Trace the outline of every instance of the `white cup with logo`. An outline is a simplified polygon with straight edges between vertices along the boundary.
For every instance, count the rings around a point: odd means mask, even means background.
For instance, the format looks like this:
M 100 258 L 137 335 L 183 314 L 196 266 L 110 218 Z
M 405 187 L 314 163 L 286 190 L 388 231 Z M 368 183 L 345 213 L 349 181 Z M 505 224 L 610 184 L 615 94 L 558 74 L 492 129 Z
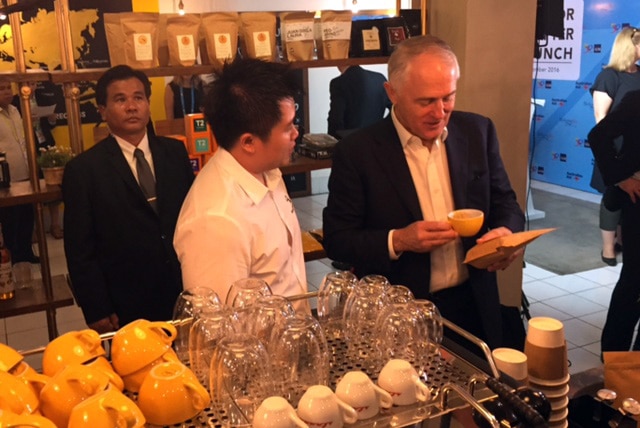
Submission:
M 429 397 L 429 388 L 422 382 L 413 366 L 407 360 L 396 359 L 392 359 L 384 366 L 379 375 L 378 380 L 378 385 L 390 394 L 395 405 L 408 405 L 413 404 L 419 401 L 424 403 Z
M 307 424 L 299 418 L 294 408 L 290 405 L 288 401 L 282 397 L 277 396 L 273 396 L 265 399 L 257 409 L 252 423 L 254 428 L 308 428 Z
M 297 410 L 297 414 L 304 422 L 310 426 L 320 426 L 324 428 L 342 428 L 345 423 L 352 424 L 358 420 L 358 414 L 356 410 L 337 397 L 329 387 L 322 385 L 313 385 L 304 393 L 299 402 Z
M 367 419 L 377 415 L 381 408 L 389 408 L 394 404 L 391 395 L 386 391 L 380 387 L 374 384 L 372 380 L 362 371 L 352 371 L 345 374 L 336 387 L 336 396 L 355 409 L 358 413 L 358 420 Z

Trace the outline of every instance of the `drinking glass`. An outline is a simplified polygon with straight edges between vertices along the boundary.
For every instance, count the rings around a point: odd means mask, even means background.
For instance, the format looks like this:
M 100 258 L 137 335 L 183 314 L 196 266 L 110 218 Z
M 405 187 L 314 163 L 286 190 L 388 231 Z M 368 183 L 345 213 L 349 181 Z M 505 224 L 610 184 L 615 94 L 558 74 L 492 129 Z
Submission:
M 415 300 L 414 296 L 412 292 L 408 287 L 401 285 L 392 285 L 385 290 L 389 298 L 392 303 L 405 303 Z
M 240 308 L 244 308 L 253 304 L 259 297 L 273 294 L 268 284 L 263 280 L 255 278 L 243 278 L 232 283 L 225 300 L 225 305 Z
M 198 379 L 203 385 L 207 384 L 209 376 L 209 371 L 213 354 L 218 343 L 222 338 L 233 335 L 239 327 L 237 317 L 235 313 L 232 309 L 223 306 L 219 308 L 204 310 L 191 327 L 189 337 L 189 355 L 190 367 Z
M 277 393 L 285 398 L 295 407 L 303 394 L 311 385 L 327 385 L 329 378 L 329 354 L 326 340 L 319 322 L 309 315 L 305 314 L 296 314 L 295 316 L 287 318 L 277 325 L 273 332 L 268 347 L 271 364 L 271 368 Z
M 244 333 L 238 333 L 222 339 L 218 342 L 211 361 L 209 384 L 213 408 L 217 415 L 222 415 L 221 422 L 224 427 L 250 426 L 256 410 L 262 401 L 273 394 L 273 385 L 270 372 L 270 358 L 263 344 L 254 336 Z
M 388 281 L 377 278 L 373 281 L 363 280 L 368 277 L 364 277 L 357 284 L 349 296 L 345 305 L 343 317 L 344 329 L 344 336 L 348 346 L 348 356 L 356 363 L 362 364 L 362 369 L 370 374 L 371 370 L 375 370 L 375 362 L 374 358 L 376 354 L 374 347 L 376 335 L 375 330 L 376 319 L 384 307 L 391 303 L 386 292 Z
M 357 283 L 357 278 L 353 273 L 346 271 L 332 272 L 325 275 L 319 288 L 317 300 L 317 307 L 318 319 L 325 331 L 328 340 L 342 334 L 343 328 L 343 315 L 346 302 L 350 294 Z
M 180 293 L 174 305 L 173 315 L 172 319 L 177 331 L 177 336 L 173 344 L 175 350 L 181 362 L 185 363 L 189 363 L 189 337 L 190 329 L 194 322 L 202 311 L 214 309 L 221 307 L 221 302 L 216 292 L 210 288 L 200 287 L 184 290 Z
M 424 299 L 416 299 L 414 302 L 423 312 L 425 316 L 427 324 L 427 329 L 429 340 L 431 354 L 437 354 L 443 338 L 443 323 L 441 315 L 436 305 L 431 301 Z
M 291 303 L 282 296 L 271 295 L 267 296 L 262 296 L 258 298 L 255 304 L 248 308 L 244 322 L 243 331 L 252 334 L 262 341 L 263 345 L 269 343 L 271 335 L 276 326 L 286 318 L 293 316 L 295 312 Z

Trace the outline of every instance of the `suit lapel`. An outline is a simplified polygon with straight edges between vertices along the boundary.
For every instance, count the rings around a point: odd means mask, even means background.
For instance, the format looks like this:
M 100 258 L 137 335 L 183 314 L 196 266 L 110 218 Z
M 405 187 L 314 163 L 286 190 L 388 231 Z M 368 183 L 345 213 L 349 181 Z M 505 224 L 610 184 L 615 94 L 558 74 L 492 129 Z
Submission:
M 466 184 L 468 180 L 469 168 L 468 169 L 469 155 L 468 144 L 465 138 L 459 138 L 455 125 L 449 123 L 448 130 L 449 134 L 445 145 L 446 147 L 450 178 L 454 203 L 454 208 L 465 208 L 467 205 Z
M 388 180 L 396 189 L 397 193 L 415 220 L 422 220 L 423 218 L 416 190 L 402 146 L 390 116 L 384 120 L 384 126 L 379 130 L 382 132 L 376 132 L 374 142 L 377 146 L 373 152 L 377 159 L 379 167 L 384 171 L 387 176 Z

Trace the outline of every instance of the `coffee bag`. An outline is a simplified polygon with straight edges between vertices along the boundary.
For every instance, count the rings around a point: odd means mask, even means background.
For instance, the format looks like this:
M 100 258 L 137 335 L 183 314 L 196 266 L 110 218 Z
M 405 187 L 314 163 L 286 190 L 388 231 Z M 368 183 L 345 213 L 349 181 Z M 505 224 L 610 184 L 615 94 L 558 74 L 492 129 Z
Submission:
M 121 13 L 103 13 L 104 21 L 105 33 L 107 41 L 110 64 L 112 66 L 121 65 L 126 63 L 125 53 L 123 49 L 124 41 L 124 36 L 120 23 L 121 17 Z
M 167 24 L 166 28 L 169 52 L 169 65 L 174 66 L 191 66 L 196 64 L 199 35 L 200 19 L 200 15 L 190 14 L 183 15 L 172 15 L 167 17 Z
M 349 55 L 349 50 L 351 33 L 352 11 L 322 11 L 321 18 L 322 57 L 325 59 L 346 59 Z
M 313 59 L 314 49 L 314 12 L 289 12 L 280 14 L 280 24 L 281 38 L 286 61 L 308 61 Z
M 200 34 L 201 40 L 201 54 L 203 61 L 213 65 L 217 68 L 221 67 L 225 61 L 232 62 L 236 55 L 238 46 L 238 14 L 235 12 L 216 12 L 212 13 L 202 13 L 201 18 Z
M 124 34 L 124 45 L 126 64 L 134 68 L 149 68 L 159 66 L 158 55 L 158 24 L 159 16 L 157 13 L 135 12 L 122 14 L 121 21 L 121 27 Z
M 245 56 L 251 58 L 256 58 L 271 61 L 276 61 L 276 14 L 268 12 L 245 12 L 240 14 L 241 38 L 242 51 Z

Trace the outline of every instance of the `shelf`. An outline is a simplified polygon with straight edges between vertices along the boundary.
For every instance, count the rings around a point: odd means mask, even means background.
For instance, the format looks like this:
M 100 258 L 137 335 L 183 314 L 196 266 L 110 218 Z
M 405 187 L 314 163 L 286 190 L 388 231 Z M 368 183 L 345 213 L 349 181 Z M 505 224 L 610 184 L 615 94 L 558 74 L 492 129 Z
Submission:
M 74 300 L 65 275 L 52 276 L 52 285 L 53 297 L 51 301 L 47 301 L 43 283 L 40 279 L 36 279 L 32 280 L 31 287 L 24 289 L 16 289 L 15 293 L 15 297 L 9 300 L 0 301 L 0 318 L 8 317 L 26 314 L 34 312 L 44 311 L 55 308 L 70 306 L 74 304 Z
M 286 175 L 291 174 L 295 174 L 317 170 L 322 169 L 331 168 L 332 164 L 332 159 L 314 159 L 299 155 L 296 155 L 295 159 L 288 165 L 280 167 L 282 174 Z
M 50 202 L 62 199 L 62 194 L 60 186 L 47 186 L 42 178 L 39 182 L 40 187 L 40 191 L 35 192 L 30 181 L 12 182 L 9 188 L 0 189 L 0 207 L 14 206 L 32 203 L 43 203 Z
M 3 80 L 11 82 L 29 82 L 46 81 L 50 80 L 50 74 L 48 71 L 40 69 L 31 69 L 24 73 L 17 72 L 13 71 L 9 72 L 0 72 L 0 76 Z

